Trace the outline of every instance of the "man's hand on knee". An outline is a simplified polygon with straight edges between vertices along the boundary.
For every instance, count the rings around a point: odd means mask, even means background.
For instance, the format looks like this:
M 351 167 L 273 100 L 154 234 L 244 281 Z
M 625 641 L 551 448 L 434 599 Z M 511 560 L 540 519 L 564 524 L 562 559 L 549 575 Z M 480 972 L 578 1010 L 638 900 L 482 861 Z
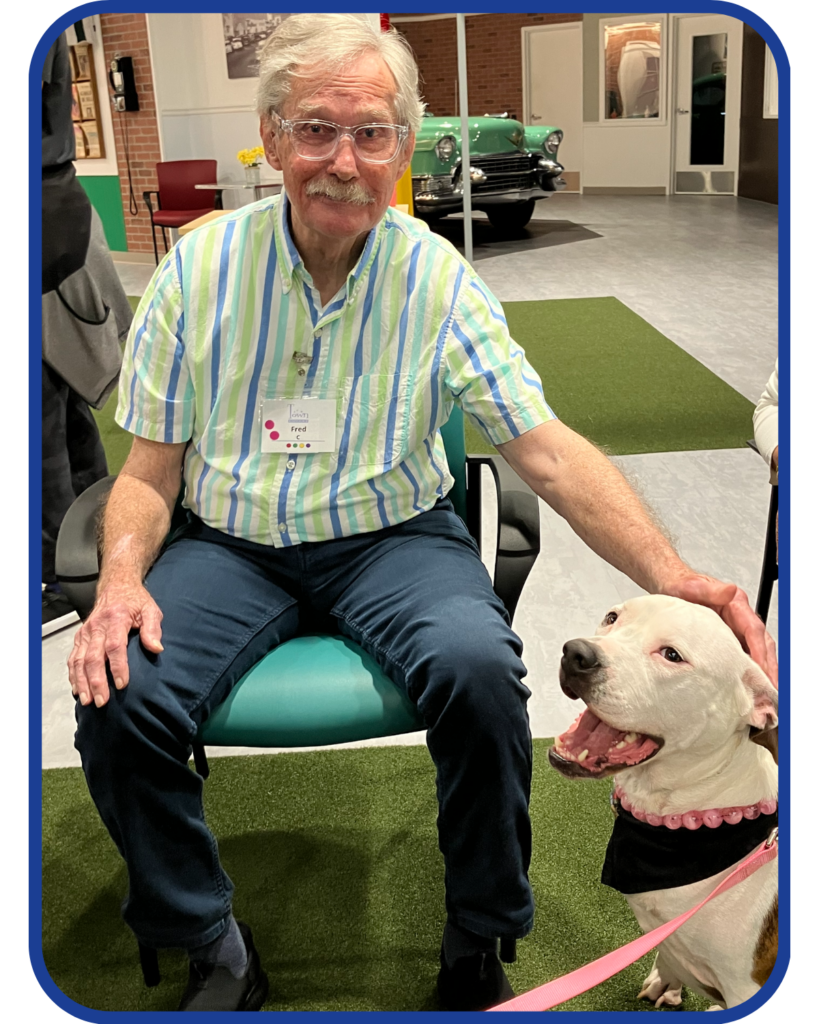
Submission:
M 138 629 L 143 646 L 150 652 L 157 653 L 162 652 L 161 635 L 162 612 L 143 585 L 112 585 L 101 593 L 94 608 L 75 636 L 73 649 L 68 660 L 69 676 L 72 692 L 84 706 L 93 701 L 100 708 L 110 699 L 106 663 L 110 666 L 110 672 L 116 688 L 121 689 L 127 686 L 129 679 L 127 644 L 131 629 Z

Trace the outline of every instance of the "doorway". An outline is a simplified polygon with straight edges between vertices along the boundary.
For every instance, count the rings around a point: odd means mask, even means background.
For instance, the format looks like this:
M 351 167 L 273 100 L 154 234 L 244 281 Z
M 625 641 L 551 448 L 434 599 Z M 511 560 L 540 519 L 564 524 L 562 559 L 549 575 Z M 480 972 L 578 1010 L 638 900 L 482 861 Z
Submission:
M 522 28 L 523 102 L 523 123 L 530 125 L 551 125 L 563 129 L 564 137 L 558 153 L 558 160 L 564 166 L 568 192 L 579 192 L 582 155 L 582 22 L 568 22 L 559 24 Z
M 672 110 L 674 135 L 673 191 L 678 194 L 736 195 L 738 174 L 743 26 L 741 21 L 722 15 L 681 17 L 676 20 L 676 85 Z

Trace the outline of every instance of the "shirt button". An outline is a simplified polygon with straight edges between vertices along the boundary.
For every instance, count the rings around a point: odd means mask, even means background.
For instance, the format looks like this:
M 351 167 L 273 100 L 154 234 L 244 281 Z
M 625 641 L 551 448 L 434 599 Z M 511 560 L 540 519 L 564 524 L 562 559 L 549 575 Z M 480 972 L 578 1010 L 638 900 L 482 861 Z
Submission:
M 295 460 L 290 459 L 286 464 L 286 470 L 291 471 L 295 468 L 296 464 Z
M 287 525 L 284 523 L 279 523 L 278 525 L 278 529 L 281 534 L 284 534 L 287 530 Z
M 305 376 L 306 372 L 306 370 L 302 367 L 300 368 L 299 368 L 297 372 L 299 376 Z

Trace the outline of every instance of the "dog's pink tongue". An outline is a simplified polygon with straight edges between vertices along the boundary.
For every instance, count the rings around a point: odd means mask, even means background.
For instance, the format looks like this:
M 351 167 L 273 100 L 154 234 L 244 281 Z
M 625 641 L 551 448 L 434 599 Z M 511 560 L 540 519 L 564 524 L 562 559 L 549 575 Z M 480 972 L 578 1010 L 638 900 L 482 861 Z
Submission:
M 564 734 L 557 738 L 556 747 L 562 755 L 584 764 L 589 770 L 600 769 L 605 765 L 634 765 L 645 759 L 658 748 L 658 743 L 644 735 L 618 730 L 601 721 L 588 707 Z
M 603 723 L 591 710 L 586 709 L 565 734 L 560 737 L 561 744 L 569 749 L 579 751 L 586 749 L 592 758 L 606 752 L 624 737 L 625 733 Z

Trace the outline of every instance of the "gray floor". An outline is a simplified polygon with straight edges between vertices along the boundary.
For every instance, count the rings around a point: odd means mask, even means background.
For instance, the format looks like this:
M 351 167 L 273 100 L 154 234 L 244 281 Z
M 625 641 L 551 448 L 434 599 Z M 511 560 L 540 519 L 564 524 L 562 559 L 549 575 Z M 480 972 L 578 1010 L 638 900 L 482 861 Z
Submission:
M 147 287 L 156 268 L 154 264 L 117 262 L 117 269 L 120 280 L 127 295 L 132 296 L 141 296 Z
M 537 219 L 560 224 L 561 243 L 480 259 L 479 272 L 500 301 L 614 295 L 755 403 L 774 365 L 777 340 L 777 209 L 765 204 L 719 197 L 589 197 L 561 195 L 539 205 Z M 699 570 L 740 584 L 755 600 L 770 490 L 765 466 L 750 449 L 627 456 L 616 460 L 675 538 L 681 555 Z M 560 650 L 567 639 L 588 634 L 610 604 L 640 592 L 632 582 L 591 553 L 560 518 L 544 507 L 541 511 L 542 552 L 521 599 L 515 624 L 525 644 L 533 735 L 550 737 L 563 730 L 578 713 L 578 706 L 563 696 L 556 681 Z M 43 641 L 43 765 L 48 768 L 79 764 L 73 745 L 73 712 L 65 665 L 74 633 L 73 627 Z M 148 282 L 152 267 L 118 265 L 127 291 L 136 295 Z M 492 518 L 485 525 L 484 559 L 492 565 Z M 776 589 L 768 627 L 777 638 Z M 566 242 L 565 222 L 577 225 L 576 241 Z M 394 742 L 422 743 L 422 734 L 411 734 Z M 214 754 L 250 752 L 222 748 Z

